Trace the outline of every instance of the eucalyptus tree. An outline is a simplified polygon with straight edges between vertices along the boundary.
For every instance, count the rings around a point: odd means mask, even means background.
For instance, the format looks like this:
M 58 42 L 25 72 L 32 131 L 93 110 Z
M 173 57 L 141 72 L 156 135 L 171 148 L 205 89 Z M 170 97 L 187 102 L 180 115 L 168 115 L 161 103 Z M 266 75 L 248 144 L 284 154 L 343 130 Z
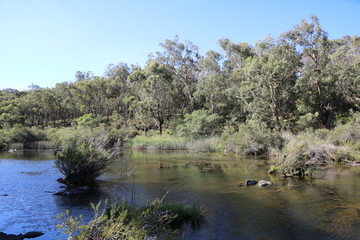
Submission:
M 299 70 L 299 76 L 297 82 L 298 97 L 297 106 L 299 111 L 304 114 L 309 113 L 318 114 L 319 125 L 328 128 L 332 126 L 336 109 L 337 101 L 342 100 L 337 98 L 336 79 L 331 76 L 331 72 L 327 70 L 331 69 L 331 62 L 330 55 L 333 51 L 334 47 L 334 42 L 328 39 L 328 35 L 321 27 L 318 18 L 315 16 L 311 16 L 311 23 L 303 20 L 300 25 L 296 25 L 293 29 L 283 34 L 283 38 L 287 40 L 291 44 L 297 48 L 301 55 L 302 66 Z
M 57 120 L 55 124 L 57 127 L 62 126 L 66 127 L 70 125 L 74 119 L 75 119 L 81 116 L 82 114 L 77 106 L 78 106 L 77 100 L 75 96 L 74 97 L 73 83 L 63 82 L 62 83 L 58 83 L 55 85 L 54 92 L 55 97 L 56 101 L 56 107 L 58 111 L 58 115 Z
M 106 103 L 106 90 L 110 87 L 108 86 L 109 82 L 105 78 L 96 76 L 93 80 L 91 79 L 86 79 L 80 80 L 71 85 L 72 94 L 76 99 L 77 108 L 79 109 L 82 115 L 87 114 L 92 114 L 96 117 L 100 118 L 107 115 L 109 111 L 109 107 Z
M 199 62 L 200 70 L 200 80 L 197 86 L 196 91 L 194 95 L 197 99 L 198 105 L 208 110 L 210 114 L 218 114 L 222 116 L 224 121 L 230 113 L 233 103 L 233 99 L 230 98 L 227 91 L 228 87 L 221 65 L 222 57 L 220 53 L 213 51 L 209 51 L 206 53 L 206 57 Z
M 22 116 L 19 110 L 19 103 L 18 99 L 19 99 L 24 96 L 25 92 L 22 92 L 15 89 L 4 89 L 0 91 L 0 128 L 12 127 L 16 124 L 23 124 L 24 122 L 24 116 Z
M 228 39 L 220 39 L 219 42 L 220 45 L 225 54 L 222 60 L 222 72 L 224 79 L 224 83 L 226 88 L 224 92 L 227 101 L 226 108 L 226 112 L 222 115 L 226 115 L 229 120 L 230 118 L 230 123 L 238 123 L 246 121 L 247 114 L 244 107 L 244 103 L 242 97 L 241 98 L 242 87 L 247 81 L 245 73 L 246 68 L 247 64 L 255 55 L 254 51 L 252 46 L 245 42 L 234 43 Z
M 288 128 L 291 126 L 291 122 L 294 118 L 296 97 L 294 95 L 294 88 L 296 81 L 296 76 L 300 63 L 294 47 L 281 40 L 277 42 L 270 37 L 265 40 L 258 42 L 254 48 L 256 55 L 244 63 L 244 67 L 242 73 L 244 80 L 241 84 L 240 91 L 240 98 L 242 99 L 245 109 L 249 115 L 248 119 L 255 119 L 266 124 L 270 128 L 282 129 L 283 127 Z
M 121 116 L 122 122 L 126 122 L 130 116 L 129 115 L 129 101 L 126 101 L 129 92 L 128 79 L 131 70 L 126 63 L 120 63 L 116 65 L 112 64 L 108 65 L 107 69 L 104 74 L 108 83 L 108 87 L 106 90 L 106 97 L 105 101 L 106 101 L 105 105 L 107 106 L 108 110 L 106 114 L 108 119 L 109 115 L 115 114 Z
M 334 111 L 338 114 L 345 114 L 349 109 L 358 110 L 360 109 L 360 44 L 360 38 L 357 36 L 349 37 L 351 36 L 344 36 L 343 38 L 331 41 L 333 42 L 333 48 L 329 56 L 330 62 L 327 72 L 329 73 L 329 81 L 333 81 L 336 89 L 333 106 Z
M 135 124 L 141 126 L 146 131 L 152 127 L 156 127 L 159 131 L 160 136 L 163 132 L 163 127 L 167 120 L 168 122 L 175 115 L 178 110 L 176 99 L 177 99 L 174 82 L 174 77 L 169 69 L 165 65 L 160 63 L 155 60 L 150 60 L 144 70 L 137 68 L 133 70 L 128 79 L 129 81 L 129 88 L 132 93 L 130 110 L 131 110 L 135 119 Z
M 156 55 L 154 59 L 160 63 L 165 65 L 169 70 L 173 76 L 174 82 L 176 88 L 173 90 L 177 91 L 178 98 L 178 102 L 181 103 L 181 108 L 183 112 L 190 111 L 194 110 L 195 106 L 195 102 L 193 96 L 196 89 L 196 85 L 198 81 L 199 69 L 198 63 L 203 57 L 199 54 L 198 47 L 192 43 L 188 41 L 184 43 L 180 43 L 177 35 L 174 40 L 167 40 L 159 45 L 165 50 L 162 52 L 156 52 Z
M 149 129 L 154 123 L 151 116 L 148 114 L 149 110 L 144 100 L 146 97 L 146 93 L 144 87 L 144 83 L 146 79 L 145 71 L 138 66 L 133 68 L 128 78 L 128 87 L 127 97 L 123 101 L 129 104 L 129 114 L 131 117 L 131 124 L 136 128 L 144 130 L 145 135 Z

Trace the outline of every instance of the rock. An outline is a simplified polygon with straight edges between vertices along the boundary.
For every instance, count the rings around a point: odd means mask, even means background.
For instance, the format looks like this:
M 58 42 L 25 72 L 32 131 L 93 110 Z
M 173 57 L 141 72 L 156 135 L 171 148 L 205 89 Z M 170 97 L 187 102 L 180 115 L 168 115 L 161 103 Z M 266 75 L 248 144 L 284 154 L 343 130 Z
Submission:
M 67 196 L 68 195 L 77 195 L 86 194 L 90 192 L 91 190 L 92 189 L 88 186 L 82 186 L 84 187 L 69 188 L 65 188 L 67 189 L 54 193 L 53 195 Z
M 246 183 L 244 183 L 248 186 L 253 185 L 255 185 L 259 182 L 255 180 L 246 180 Z
M 29 232 L 23 235 L 24 238 L 29 238 L 27 239 L 31 238 L 35 238 L 43 235 L 45 234 L 41 232 L 32 231 L 34 232 Z
M 64 179 L 62 178 L 58 178 L 60 179 L 55 180 L 61 183 L 65 184 L 69 183 Z
M 271 186 L 272 184 L 272 182 L 263 180 L 261 180 L 258 182 L 258 186 L 263 187 L 267 186 Z
M 33 238 L 35 238 L 44 235 L 44 233 L 40 232 L 29 232 L 23 235 L 24 234 L 13 235 L 15 234 L 8 234 L 1 232 L 0 233 L 0 239 L 3 240 L 22 240 L 26 238 L 28 239 Z

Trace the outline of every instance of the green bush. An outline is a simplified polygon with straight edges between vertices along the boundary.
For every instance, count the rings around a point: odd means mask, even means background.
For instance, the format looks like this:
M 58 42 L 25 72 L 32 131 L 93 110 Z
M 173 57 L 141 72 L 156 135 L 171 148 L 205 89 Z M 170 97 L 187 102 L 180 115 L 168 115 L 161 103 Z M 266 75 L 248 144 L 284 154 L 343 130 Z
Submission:
M 105 142 L 98 139 L 91 138 L 85 142 L 79 142 L 76 138 L 70 141 L 67 148 L 60 152 L 56 152 L 56 159 L 55 164 L 58 169 L 65 177 L 64 181 L 69 185 L 81 186 L 92 185 L 97 177 L 101 175 L 109 164 L 112 156 L 118 152 L 115 150 L 109 150 L 105 149 Z
M 63 148 L 67 148 L 68 146 L 73 144 L 74 140 L 78 146 L 86 142 L 90 139 L 97 139 L 105 149 L 110 150 L 115 148 L 119 152 L 123 147 L 128 134 L 126 130 L 120 129 L 110 129 L 103 127 L 92 128 L 88 127 L 84 127 L 76 128 L 71 127 L 69 128 L 53 129 L 49 132 L 48 130 L 50 139 L 55 142 Z
M 97 126 L 97 121 L 94 115 L 92 114 L 86 114 L 80 117 L 75 120 L 78 125 L 81 126 L 89 127 L 93 127 Z
M 360 135 L 359 124 L 355 117 L 353 120 L 345 124 L 336 126 L 333 130 L 321 129 L 313 131 L 310 130 L 293 136 L 287 136 L 287 143 L 284 148 L 277 167 L 278 171 L 286 174 L 290 173 L 301 172 L 302 175 L 306 174 L 306 170 L 310 168 L 313 170 L 320 166 L 324 166 L 335 163 L 351 163 L 352 161 L 360 159 L 360 143 L 359 145 Z
M 201 136 L 210 136 L 219 134 L 222 128 L 221 121 L 221 117 L 216 114 L 211 114 L 206 110 L 198 110 L 189 114 L 185 114 L 185 117 L 183 123 L 178 125 L 176 129 L 178 134 L 183 137 L 190 137 L 195 138 Z
M 136 240 L 151 239 L 175 239 L 177 233 L 176 229 L 180 228 L 184 224 L 188 223 L 194 226 L 199 226 L 204 220 L 203 213 L 198 205 L 185 205 L 174 203 L 163 204 L 161 200 L 157 199 L 149 203 L 145 206 L 130 205 L 126 200 L 121 203 L 114 203 L 100 211 L 100 203 L 96 206 L 92 204 L 94 212 L 94 217 L 87 223 L 84 222 L 81 216 L 78 218 L 73 218 L 68 211 L 58 217 L 63 221 L 57 227 L 63 229 L 64 233 L 69 235 L 69 239 L 79 240 L 96 239 L 132 239 Z
M 41 142 L 45 142 L 49 140 L 49 135 L 47 130 L 40 129 L 36 127 L 25 127 L 21 125 L 16 125 L 12 128 L 0 129 L 0 150 L 3 150 L 7 148 L 11 148 L 11 146 L 21 146 L 16 149 L 37 149 L 37 146 L 41 145 Z
M 251 122 L 247 124 L 242 124 L 238 126 L 238 131 L 234 128 L 229 128 L 224 131 L 221 136 L 221 145 L 225 151 L 233 152 L 237 154 L 250 155 L 257 155 L 270 154 L 272 150 L 277 150 L 283 147 L 284 140 L 278 132 L 274 132 Z

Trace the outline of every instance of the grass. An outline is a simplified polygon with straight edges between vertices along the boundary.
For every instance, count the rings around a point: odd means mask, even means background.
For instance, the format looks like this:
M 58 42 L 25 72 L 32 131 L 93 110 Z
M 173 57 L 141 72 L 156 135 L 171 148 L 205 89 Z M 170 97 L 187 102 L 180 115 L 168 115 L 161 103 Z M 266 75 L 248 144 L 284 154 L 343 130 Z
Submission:
M 199 227 L 204 221 L 204 217 L 203 212 L 200 207 L 200 206 L 195 204 L 189 205 L 185 205 L 178 203 L 164 203 L 159 206 L 159 210 L 165 212 L 171 216 L 175 217 L 170 221 L 169 225 L 173 228 L 179 228 L 184 224 L 189 224 L 193 227 Z
M 162 151 L 171 150 L 186 150 L 196 152 L 214 152 L 218 151 L 218 145 L 219 137 L 209 137 L 205 138 L 205 137 L 197 139 L 193 139 L 163 134 L 164 135 L 146 136 L 137 136 L 132 139 L 131 144 L 131 148 L 135 149 L 146 150 L 158 150 Z

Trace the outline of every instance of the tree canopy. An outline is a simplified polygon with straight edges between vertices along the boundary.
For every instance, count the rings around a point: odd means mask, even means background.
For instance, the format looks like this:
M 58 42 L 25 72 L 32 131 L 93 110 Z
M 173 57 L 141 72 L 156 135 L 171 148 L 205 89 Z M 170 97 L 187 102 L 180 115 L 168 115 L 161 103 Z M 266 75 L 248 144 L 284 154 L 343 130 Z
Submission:
M 149 60 L 144 68 L 123 63 L 109 65 L 102 76 L 94 76 L 91 71 L 75 73 L 75 81 L 59 83 L 53 88 L 42 88 L 35 85 L 26 91 L 4 89 L 0 91 L 0 128 L 9 128 L 16 125 L 44 127 L 48 126 L 57 127 L 70 126 L 78 124 L 105 124 L 116 126 L 130 125 L 139 130 L 157 129 L 160 135 L 165 130 L 193 136 L 217 134 L 226 126 L 234 126 L 250 121 L 259 123 L 274 131 L 289 130 L 295 132 L 309 127 L 318 128 L 332 128 L 336 123 L 337 118 L 345 116 L 352 110 L 359 111 L 360 77 L 360 38 L 356 36 L 345 36 L 339 39 L 329 39 L 328 35 L 322 28 L 317 18 L 313 15 L 309 21 L 304 20 L 277 38 L 269 37 L 257 42 L 254 47 L 245 42 L 235 43 L 228 39 L 219 39 L 221 53 L 210 49 L 205 56 L 201 56 L 197 46 L 188 41 L 180 42 L 179 37 L 161 42 L 162 51 L 149 55 Z

